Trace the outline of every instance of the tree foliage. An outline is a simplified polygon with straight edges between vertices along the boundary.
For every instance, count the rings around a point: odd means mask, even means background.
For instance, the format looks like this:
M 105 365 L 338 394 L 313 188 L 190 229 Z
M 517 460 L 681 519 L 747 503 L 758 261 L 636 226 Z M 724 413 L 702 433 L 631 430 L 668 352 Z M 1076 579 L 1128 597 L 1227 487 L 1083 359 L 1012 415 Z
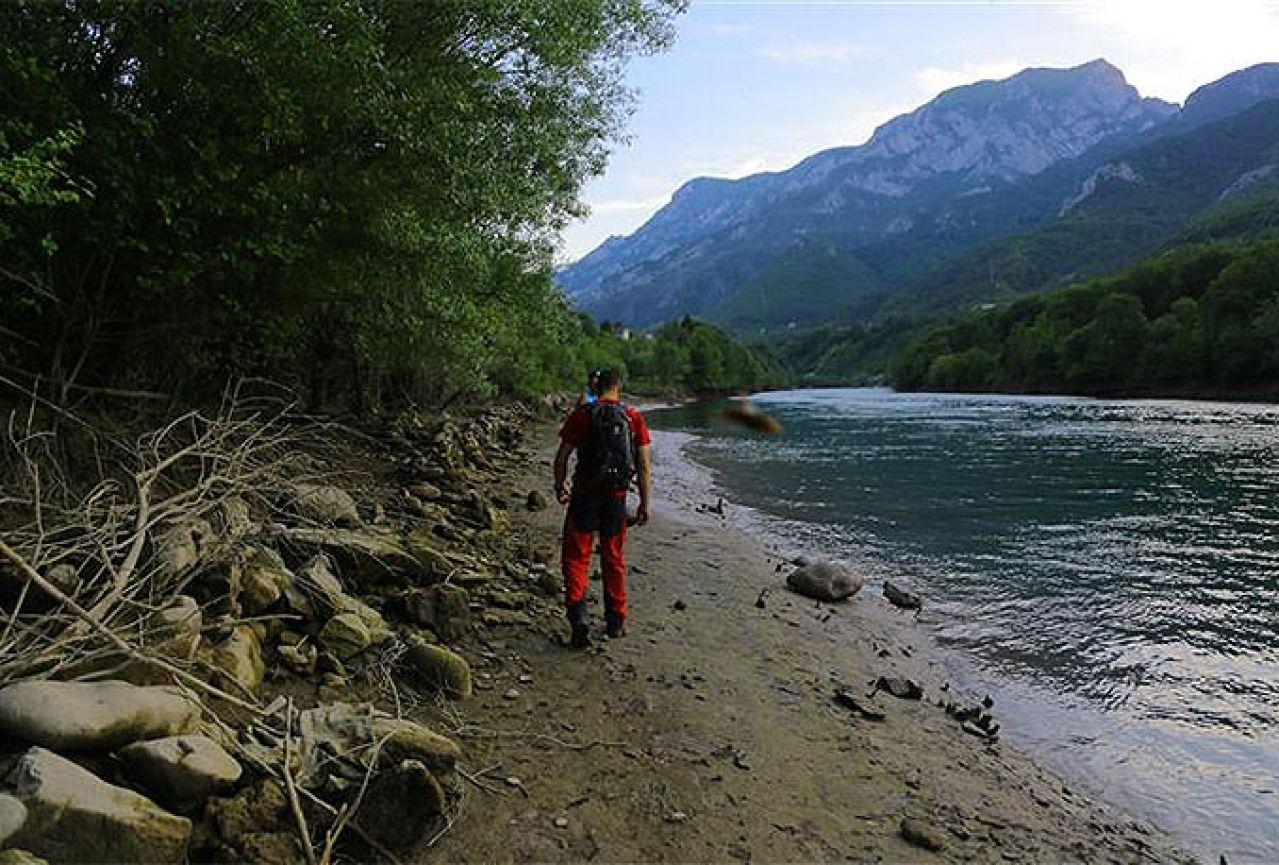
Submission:
M 557 231 L 582 209 L 577 195 L 585 179 L 600 171 L 630 103 L 619 73 L 627 57 L 665 46 L 680 0 L 430 0 L 233 0 L 159 3 L 140 0 L 17 0 L 0 6 L 0 324 L 8 335 L 0 361 L 72 386 L 146 387 L 195 396 L 218 389 L 228 376 L 261 375 L 293 384 L 319 406 L 398 396 L 440 401 L 456 393 L 539 388 L 569 373 L 553 345 L 578 326 L 549 280 Z
M 1180 388 L 1224 391 L 1273 388 L 1279 373 L 1279 239 L 1273 236 L 1247 244 L 1195 246 L 1173 251 L 1118 274 L 1053 293 L 1031 297 L 930 330 L 895 357 L 891 373 L 894 386 L 904 390 L 1034 391 L 1089 392 L 1166 390 Z

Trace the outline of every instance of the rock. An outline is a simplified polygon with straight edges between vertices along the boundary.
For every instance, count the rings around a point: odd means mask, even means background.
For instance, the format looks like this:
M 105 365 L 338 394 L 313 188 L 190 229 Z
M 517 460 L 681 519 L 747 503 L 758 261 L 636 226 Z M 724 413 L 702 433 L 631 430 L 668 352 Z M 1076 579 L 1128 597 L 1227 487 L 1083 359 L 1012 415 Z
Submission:
M 217 518 L 223 534 L 230 539 L 238 540 L 255 533 L 258 528 L 253 519 L 248 503 L 241 496 L 231 496 L 223 501 L 217 508 Z
M 300 749 L 303 776 L 315 780 L 317 775 L 324 775 L 332 754 L 370 754 L 372 745 L 382 741 L 378 762 L 384 766 L 397 764 L 404 760 L 418 760 L 434 772 L 451 772 L 461 752 L 457 744 L 419 724 L 387 715 L 368 704 L 355 705 L 336 703 L 304 711 L 299 715 Z
M 111 750 L 135 741 L 183 733 L 193 729 L 199 718 L 199 707 L 190 701 L 177 688 L 157 686 L 145 687 L 117 681 L 88 682 L 29 681 L 10 685 L 0 691 L 0 732 L 7 738 L 65 752 Z
M 868 720 L 875 721 L 883 721 L 886 717 L 883 712 L 868 706 L 861 702 L 856 696 L 843 687 L 836 689 L 834 702 L 851 710 L 858 715 Z
M 548 508 L 548 501 L 545 495 L 539 490 L 532 490 L 527 494 L 526 506 L 529 511 L 540 511 Z
M 499 627 L 526 626 L 532 623 L 531 617 L 525 612 L 517 610 L 497 609 L 484 611 L 481 618 L 484 624 Z
M 258 615 L 274 605 L 294 586 L 295 578 L 277 552 L 265 547 L 255 546 L 248 554 L 242 567 L 240 579 L 240 596 L 244 609 L 252 615 Z
M 44 574 L 45 578 L 66 595 L 73 597 L 80 581 L 78 571 L 73 565 L 66 563 L 60 563 L 52 567 Z
M 449 696 L 456 698 L 467 698 L 473 693 L 470 666 L 463 657 L 443 647 L 429 643 L 417 638 L 411 638 L 405 642 L 407 647 L 406 659 L 426 681 Z
M 355 501 L 345 490 L 333 485 L 305 485 L 298 488 L 290 504 L 291 510 L 304 520 L 325 526 L 359 527 L 361 521 Z
M 923 695 L 923 690 L 918 684 L 909 678 L 899 677 L 886 677 L 880 676 L 875 683 L 875 692 L 883 690 L 900 699 L 913 700 L 920 700 Z
M 155 545 L 155 558 L 166 576 L 171 577 L 181 576 L 195 566 L 206 551 L 208 545 L 215 536 L 212 528 L 206 520 L 196 519 L 172 526 L 159 535 Z
M 234 797 L 209 799 L 205 813 L 212 821 L 220 836 L 229 843 L 239 845 L 244 838 L 254 833 L 270 833 L 287 828 L 284 822 L 287 809 L 287 797 L 282 785 L 273 779 L 269 779 L 252 788 L 244 790 Z
M 889 602 L 898 608 L 919 611 L 922 607 L 922 602 L 919 596 L 901 589 L 890 582 L 885 582 L 883 589 L 883 595 Z
M 901 820 L 900 827 L 900 833 L 905 840 L 914 845 L 930 851 L 941 851 L 946 845 L 945 835 L 936 827 L 920 819 L 912 817 L 906 817 Z
M 393 767 L 376 775 L 367 790 L 358 818 L 359 827 L 376 841 L 393 852 L 407 852 L 423 839 L 435 819 L 444 812 L 445 802 L 444 792 L 439 783 L 423 763 L 415 760 L 406 760 Z
M 0 865 L 49 865 L 48 861 L 26 850 L 11 848 L 10 849 L 0 850 Z
M 345 660 L 355 656 L 372 645 L 372 638 L 363 620 L 357 614 L 348 612 L 335 615 L 328 620 L 318 636 L 319 644 L 340 659 Z
M 368 642 L 360 649 L 389 640 L 394 635 L 379 612 L 362 601 L 347 594 L 341 582 L 333 572 L 328 556 L 321 554 L 312 558 L 298 573 L 297 583 L 301 585 L 305 597 L 295 597 L 298 592 L 295 586 L 289 597 L 290 606 L 306 615 L 316 615 L 318 611 L 334 616 L 345 614 L 358 618 L 368 637 Z M 344 619 L 337 627 L 344 627 L 348 619 Z
M 168 656 L 187 659 L 192 657 L 200 641 L 203 627 L 203 614 L 196 600 L 189 595 L 176 595 L 168 603 L 151 616 L 149 626 L 157 643 L 152 645 L 152 649 Z
M 415 496 L 420 499 L 427 502 L 432 502 L 441 498 L 442 493 L 438 486 L 426 481 L 421 481 L 409 487 L 409 491 Z
M 852 572 L 848 566 L 838 562 L 824 561 L 800 566 L 787 577 L 787 586 L 797 593 L 826 602 L 839 602 L 857 593 L 865 583 L 864 579 Z
M 16 840 L 23 848 L 60 863 L 175 863 L 185 861 L 187 846 L 192 829 L 191 821 L 167 812 L 135 792 L 108 784 L 74 763 L 39 747 L 30 749 L 20 759 L 7 780 L 28 810 L 27 822 Z
M 265 665 L 262 655 L 262 637 L 259 629 L 252 624 L 235 625 L 227 639 L 213 648 L 209 654 L 209 662 L 229 679 L 251 694 L 260 687 L 265 676 Z
M 27 809 L 19 799 L 7 794 L 0 793 L 0 848 L 8 844 L 11 838 L 17 835 L 22 828 L 27 818 Z
M 239 846 L 243 861 L 249 865 L 305 865 L 306 861 L 296 835 L 291 832 L 252 832 L 241 836 Z
M 288 644 L 282 643 L 277 648 L 277 652 L 283 663 L 293 671 L 300 674 L 310 674 L 315 670 L 318 658 L 318 651 L 315 645 L 310 643 L 302 643 Z
M 407 618 L 416 624 L 429 628 L 444 640 L 456 640 L 466 635 L 472 629 L 469 608 L 470 594 L 460 586 L 441 584 L 411 591 L 401 597 L 401 604 Z
M 406 547 L 420 565 L 421 582 L 438 582 L 446 579 L 458 568 L 451 559 L 438 549 L 438 542 L 433 533 L 421 529 L 410 533 L 406 540 Z
M 201 735 L 183 735 L 135 743 L 116 752 L 130 778 L 167 804 L 183 807 L 200 804 L 211 794 L 234 784 L 241 777 L 241 765 L 213 740 Z
M 364 585 L 388 579 L 412 579 L 421 576 L 422 564 L 389 533 L 375 529 L 353 530 L 341 528 L 297 527 L 277 529 L 276 536 L 281 543 L 293 550 L 308 553 L 322 552 L 332 557 L 349 577 Z

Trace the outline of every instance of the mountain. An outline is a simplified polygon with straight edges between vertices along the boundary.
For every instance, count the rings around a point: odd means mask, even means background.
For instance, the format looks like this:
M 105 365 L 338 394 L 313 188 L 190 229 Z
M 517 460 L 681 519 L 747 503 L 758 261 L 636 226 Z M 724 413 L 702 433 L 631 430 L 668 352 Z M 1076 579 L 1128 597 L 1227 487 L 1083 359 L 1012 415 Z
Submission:
M 882 125 L 864 145 L 824 150 L 784 172 L 760 174 L 738 180 L 699 178 L 684 185 L 666 206 L 632 236 L 612 239 L 557 275 L 569 298 L 596 315 L 646 325 L 690 312 L 715 318 L 726 300 L 747 319 L 786 321 L 792 298 L 772 296 L 776 280 L 767 267 L 786 255 L 793 259 L 807 248 L 827 258 L 837 272 L 854 272 L 856 278 L 832 298 L 825 286 L 801 299 L 825 321 L 833 300 L 841 311 L 872 306 L 884 291 L 891 264 L 856 251 L 918 232 L 928 235 L 927 247 L 949 252 L 986 235 L 981 225 L 954 223 L 944 211 L 947 204 L 1006 189 L 1059 163 L 1079 156 L 1110 140 L 1133 138 L 1175 115 L 1175 106 L 1141 96 L 1114 66 L 1099 60 L 1070 69 L 1028 69 L 1003 81 L 988 81 L 949 90 L 921 108 Z M 739 292 L 763 302 L 736 301 Z
M 694 179 L 635 234 L 611 240 L 557 276 L 574 303 L 598 316 L 645 325 L 690 313 L 745 331 L 916 318 L 1052 287 L 1118 267 L 1191 231 L 1219 237 L 1270 223 L 1279 189 L 1279 104 L 1279 64 L 1265 64 L 1233 73 L 1194 92 L 1182 108 L 1141 97 L 1113 66 L 1098 60 L 1072 69 L 1030 69 L 1004 80 L 949 90 L 930 103 L 879 128 L 865 145 L 824 151 L 783 172 L 737 180 Z

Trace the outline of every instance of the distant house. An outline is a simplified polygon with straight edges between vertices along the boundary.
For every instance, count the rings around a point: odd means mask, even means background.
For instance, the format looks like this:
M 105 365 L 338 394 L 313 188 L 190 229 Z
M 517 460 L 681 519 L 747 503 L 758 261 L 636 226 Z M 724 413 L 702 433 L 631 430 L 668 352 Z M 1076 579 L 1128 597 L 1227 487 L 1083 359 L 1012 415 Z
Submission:
M 629 341 L 631 338 L 631 332 L 630 328 L 620 323 L 606 323 L 605 326 L 614 336 L 624 341 Z

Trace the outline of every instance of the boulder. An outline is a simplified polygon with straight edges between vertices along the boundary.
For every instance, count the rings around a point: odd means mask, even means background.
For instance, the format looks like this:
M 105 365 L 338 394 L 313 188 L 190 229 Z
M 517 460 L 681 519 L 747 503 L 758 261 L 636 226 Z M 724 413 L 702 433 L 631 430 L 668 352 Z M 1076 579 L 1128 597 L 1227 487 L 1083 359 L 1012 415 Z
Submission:
M 242 836 L 239 843 L 242 861 L 251 865 L 304 865 L 307 861 L 299 844 L 297 836 L 291 832 L 252 832 Z
M 357 527 L 362 524 L 355 501 L 345 490 L 333 485 L 304 485 L 298 487 L 290 503 L 291 510 L 304 520 L 316 524 L 328 526 Z
M 321 783 L 332 762 L 332 755 L 352 755 L 363 760 L 372 753 L 374 745 L 381 742 L 382 746 L 378 752 L 380 766 L 393 766 L 405 760 L 417 760 L 434 772 L 452 772 L 461 751 L 456 743 L 415 722 L 390 716 L 368 704 L 334 703 L 301 712 L 299 718 L 301 774 L 307 784 Z
M 830 561 L 821 561 L 799 567 L 788 576 L 787 584 L 790 589 L 800 594 L 830 603 L 842 601 L 857 593 L 864 586 L 865 579 L 854 573 L 846 564 Z
M 120 750 L 117 754 L 128 776 L 164 803 L 183 808 L 203 803 L 212 793 L 235 784 L 243 773 L 240 764 L 215 741 L 200 735 L 182 735 L 135 743 Z
M 468 662 L 461 656 L 443 647 L 429 643 L 417 638 L 411 638 L 406 641 L 406 659 L 424 680 L 447 695 L 454 698 L 466 698 L 472 695 L 472 676 Z
M 217 509 L 217 520 L 223 535 L 230 539 L 238 540 L 254 533 L 258 527 L 253 520 L 251 511 L 245 499 L 239 496 L 231 496 L 221 502 Z
M 318 655 L 317 647 L 312 643 L 306 642 L 293 644 L 281 643 L 277 648 L 277 652 L 286 666 L 296 673 L 307 675 L 315 671 Z
M 373 641 L 369 631 L 361 617 L 354 613 L 348 612 L 335 615 L 328 620 L 318 635 L 320 645 L 342 660 L 348 659 L 369 648 Z
M 362 583 L 373 583 L 390 579 L 412 580 L 420 575 L 422 569 L 417 559 L 406 550 L 393 535 L 388 532 L 371 529 L 355 530 L 340 528 L 310 527 L 280 528 L 275 535 L 285 546 L 295 551 L 313 554 L 321 551 L 333 558 L 342 569 L 343 574 Z
M 356 820 L 362 831 L 382 846 L 394 852 L 407 853 L 422 840 L 434 821 L 444 812 L 445 798 L 442 787 L 425 765 L 418 760 L 406 760 L 376 775 L 367 790 Z
M 73 597 L 79 585 L 80 580 L 78 571 L 76 567 L 67 563 L 61 563 L 53 566 L 44 574 L 45 578 L 66 595 Z
M 548 507 L 548 501 L 546 495 L 539 490 L 530 490 L 527 496 L 526 503 L 527 510 L 532 512 L 544 510 Z
M 21 756 L 7 781 L 28 811 L 26 824 L 15 840 L 18 846 L 59 863 L 183 863 L 192 827 L 191 821 L 169 813 L 138 793 L 106 783 L 74 763 L 38 746 Z
M 883 587 L 883 595 L 889 602 L 898 608 L 919 611 L 922 607 L 922 602 L 919 596 L 904 590 L 890 582 L 886 581 Z
M 196 600 L 189 595 L 176 595 L 150 617 L 149 626 L 156 644 L 151 647 L 169 657 L 190 658 L 199 644 L 203 627 L 203 614 Z
M 138 686 L 118 681 L 84 682 L 30 681 L 9 685 L 0 691 L 0 732 L 7 738 L 65 752 L 111 750 L 136 741 L 188 732 L 196 725 L 201 711 L 177 688 L 158 686 Z
M 158 536 L 155 545 L 155 557 L 165 575 L 170 577 L 179 576 L 192 569 L 205 553 L 207 546 L 215 536 L 211 525 L 203 519 L 194 519 L 170 527 Z
M 242 566 L 240 578 L 240 601 L 245 611 L 252 615 L 258 615 L 276 603 L 294 584 L 294 577 L 278 553 L 268 548 L 257 546 L 249 551 Z
M 286 818 L 288 806 L 285 791 L 281 784 L 273 779 L 268 779 L 254 787 L 242 790 L 236 796 L 228 798 L 211 798 L 207 804 L 205 812 L 222 839 L 229 844 L 238 845 L 249 835 L 255 833 L 271 833 L 287 829 Z
M 0 848 L 7 844 L 23 827 L 27 818 L 27 809 L 19 799 L 7 794 L 0 793 Z
M 10 849 L 0 850 L 0 865 L 49 865 L 48 861 L 26 850 L 11 848 Z
M 420 582 L 426 583 L 444 581 L 457 568 L 452 560 L 437 548 L 438 539 L 431 531 L 415 530 L 409 534 L 406 540 L 406 547 L 420 565 Z
M 262 654 L 262 635 L 260 629 L 253 624 L 241 624 L 235 626 L 226 640 L 214 647 L 209 654 L 209 662 L 229 680 L 237 684 L 246 691 L 252 693 L 260 687 L 265 676 L 265 665 Z
M 410 591 L 401 597 L 400 602 L 406 617 L 416 624 L 428 628 L 445 640 L 456 640 L 466 635 L 471 629 L 470 604 L 470 594 L 463 587 L 447 584 L 440 584 Z

